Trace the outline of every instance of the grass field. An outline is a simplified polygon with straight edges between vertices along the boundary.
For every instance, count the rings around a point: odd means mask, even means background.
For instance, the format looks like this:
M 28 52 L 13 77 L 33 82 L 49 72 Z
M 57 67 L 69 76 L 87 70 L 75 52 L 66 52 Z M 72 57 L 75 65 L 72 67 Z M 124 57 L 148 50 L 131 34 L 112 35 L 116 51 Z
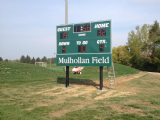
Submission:
M 81 75 L 70 74 L 70 89 L 64 89 L 65 83 L 65 73 L 63 67 L 58 67 L 53 64 L 51 68 L 45 68 L 29 64 L 0 62 L 0 120 L 67 120 L 79 120 L 89 120 L 96 119 L 94 120 L 104 119 L 108 120 L 113 119 L 140 120 L 144 119 L 153 120 L 160 119 L 160 76 L 158 73 L 154 73 L 140 72 L 140 71 L 123 65 L 115 64 L 116 77 L 117 85 L 117 90 L 108 89 L 109 85 L 108 81 L 106 68 L 104 66 L 104 88 L 106 91 L 102 92 L 97 90 L 99 87 L 99 67 L 85 67 Z

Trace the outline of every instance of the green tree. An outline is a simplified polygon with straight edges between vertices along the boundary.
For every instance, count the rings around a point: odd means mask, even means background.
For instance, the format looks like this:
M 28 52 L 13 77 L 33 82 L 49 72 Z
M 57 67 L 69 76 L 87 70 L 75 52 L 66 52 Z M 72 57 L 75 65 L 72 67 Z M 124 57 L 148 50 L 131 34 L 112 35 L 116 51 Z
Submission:
M 40 62 L 41 61 L 39 57 L 36 59 L 36 62 Z
M 31 61 L 31 64 L 35 64 L 35 58 L 33 57 Z
M 4 62 L 3 61 L 2 56 L 1 58 L 0 56 L 0 61 Z
M 136 32 L 135 32 L 132 30 L 128 35 L 128 40 L 127 44 L 130 56 L 130 60 L 129 61 L 132 66 L 132 67 L 139 68 L 143 68 L 143 57 L 145 57 L 149 56 L 150 50 L 149 51 L 150 46 L 149 48 L 150 44 L 149 35 L 150 26 L 146 24 L 144 24 L 141 29 L 138 25 L 136 28 Z M 147 58 L 145 61 L 148 60 Z
M 7 62 L 10 60 L 6 59 L 3 61 Z
M 126 65 L 129 65 L 130 53 L 129 55 L 128 47 L 126 46 L 121 46 L 117 47 L 117 56 L 119 63 Z
M 25 59 L 26 59 L 24 55 L 22 55 L 20 59 L 20 62 L 25 63 Z
M 136 32 L 132 30 L 128 35 L 128 40 L 127 44 L 130 56 L 131 56 L 129 62 L 132 66 L 133 67 L 137 68 L 142 70 L 155 71 L 159 70 L 160 66 L 159 57 L 160 59 L 160 53 L 159 55 L 160 47 L 160 29 L 159 24 L 156 20 L 154 24 L 155 25 L 150 25 L 144 24 L 141 29 L 138 25 L 136 28 Z
M 153 26 L 152 27 L 149 32 L 149 38 L 151 42 L 150 46 L 151 45 L 152 56 L 155 57 L 156 55 L 156 49 L 159 49 L 160 47 L 160 30 L 159 23 L 156 21 L 155 21 Z
M 141 36 L 142 44 L 142 48 L 143 56 L 145 57 L 149 57 L 150 55 L 150 51 L 151 53 L 150 48 L 150 44 L 149 35 L 149 31 L 151 27 L 151 25 L 144 24 L 141 29 Z
M 15 62 L 19 62 L 21 61 L 17 59 L 15 60 L 13 61 Z
M 56 63 L 56 58 L 52 58 L 52 63 Z
M 47 59 L 45 55 L 42 59 L 42 62 L 47 62 Z
M 142 43 L 141 36 L 142 38 L 139 26 L 137 26 L 136 29 L 137 32 L 136 33 L 132 30 L 128 35 L 128 40 L 127 45 L 131 55 L 132 56 L 136 55 L 138 57 L 142 55 Z
M 112 58 L 114 63 L 119 63 L 118 60 L 118 52 L 116 47 L 113 47 L 112 50 Z
M 150 64 L 154 65 L 154 67 L 153 71 L 159 71 L 160 73 L 160 27 L 158 22 L 156 21 L 158 20 L 156 20 L 153 25 L 149 32 L 149 40 L 151 41 L 150 44 L 151 53 Z
M 25 63 L 30 63 L 31 61 L 31 59 L 29 55 L 27 55 L 25 59 Z

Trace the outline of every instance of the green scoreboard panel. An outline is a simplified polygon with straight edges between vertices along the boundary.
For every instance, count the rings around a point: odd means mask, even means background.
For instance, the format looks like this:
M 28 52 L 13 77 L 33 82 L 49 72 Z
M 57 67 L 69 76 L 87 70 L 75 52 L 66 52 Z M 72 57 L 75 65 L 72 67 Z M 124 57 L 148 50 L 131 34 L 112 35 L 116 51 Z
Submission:
M 57 35 L 57 47 L 56 62 L 57 66 L 111 66 L 112 64 L 112 51 L 111 40 L 112 38 L 111 33 L 111 29 L 112 23 L 110 19 L 106 21 L 91 22 L 85 23 L 72 24 L 64 25 L 60 25 L 56 27 Z

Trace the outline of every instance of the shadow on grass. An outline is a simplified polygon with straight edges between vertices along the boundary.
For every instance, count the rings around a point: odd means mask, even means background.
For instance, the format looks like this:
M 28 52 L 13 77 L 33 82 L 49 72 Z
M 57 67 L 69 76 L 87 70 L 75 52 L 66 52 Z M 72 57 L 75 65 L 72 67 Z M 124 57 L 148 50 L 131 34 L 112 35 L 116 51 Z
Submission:
M 69 78 L 69 84 L 72 85 L 81 85 L 92 86 L 98 89 L 100 88 L 100 84 L 98 84 L 93 81 L 89 79 L 81 79 Z M 58 77 L 57 79 L 57 83 L 61 84 L 65 84 L 66 82 L 66 78 L 62 77 Z

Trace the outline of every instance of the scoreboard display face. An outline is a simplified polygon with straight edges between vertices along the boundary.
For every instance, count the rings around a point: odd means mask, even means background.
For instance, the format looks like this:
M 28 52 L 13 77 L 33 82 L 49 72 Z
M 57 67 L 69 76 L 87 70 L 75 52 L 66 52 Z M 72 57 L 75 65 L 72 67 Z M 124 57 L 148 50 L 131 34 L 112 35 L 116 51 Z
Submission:
M 111 25 L 112 23 L 110 19 L 106 21 L 91 22 L 85 23 L 72 24 L 64 25 L 60 25 L 56 27 L 57 35 L 57 44 L 56 65 L 59 66 L 111 66 L 112 64 L 112 55 L 111 36 Z

